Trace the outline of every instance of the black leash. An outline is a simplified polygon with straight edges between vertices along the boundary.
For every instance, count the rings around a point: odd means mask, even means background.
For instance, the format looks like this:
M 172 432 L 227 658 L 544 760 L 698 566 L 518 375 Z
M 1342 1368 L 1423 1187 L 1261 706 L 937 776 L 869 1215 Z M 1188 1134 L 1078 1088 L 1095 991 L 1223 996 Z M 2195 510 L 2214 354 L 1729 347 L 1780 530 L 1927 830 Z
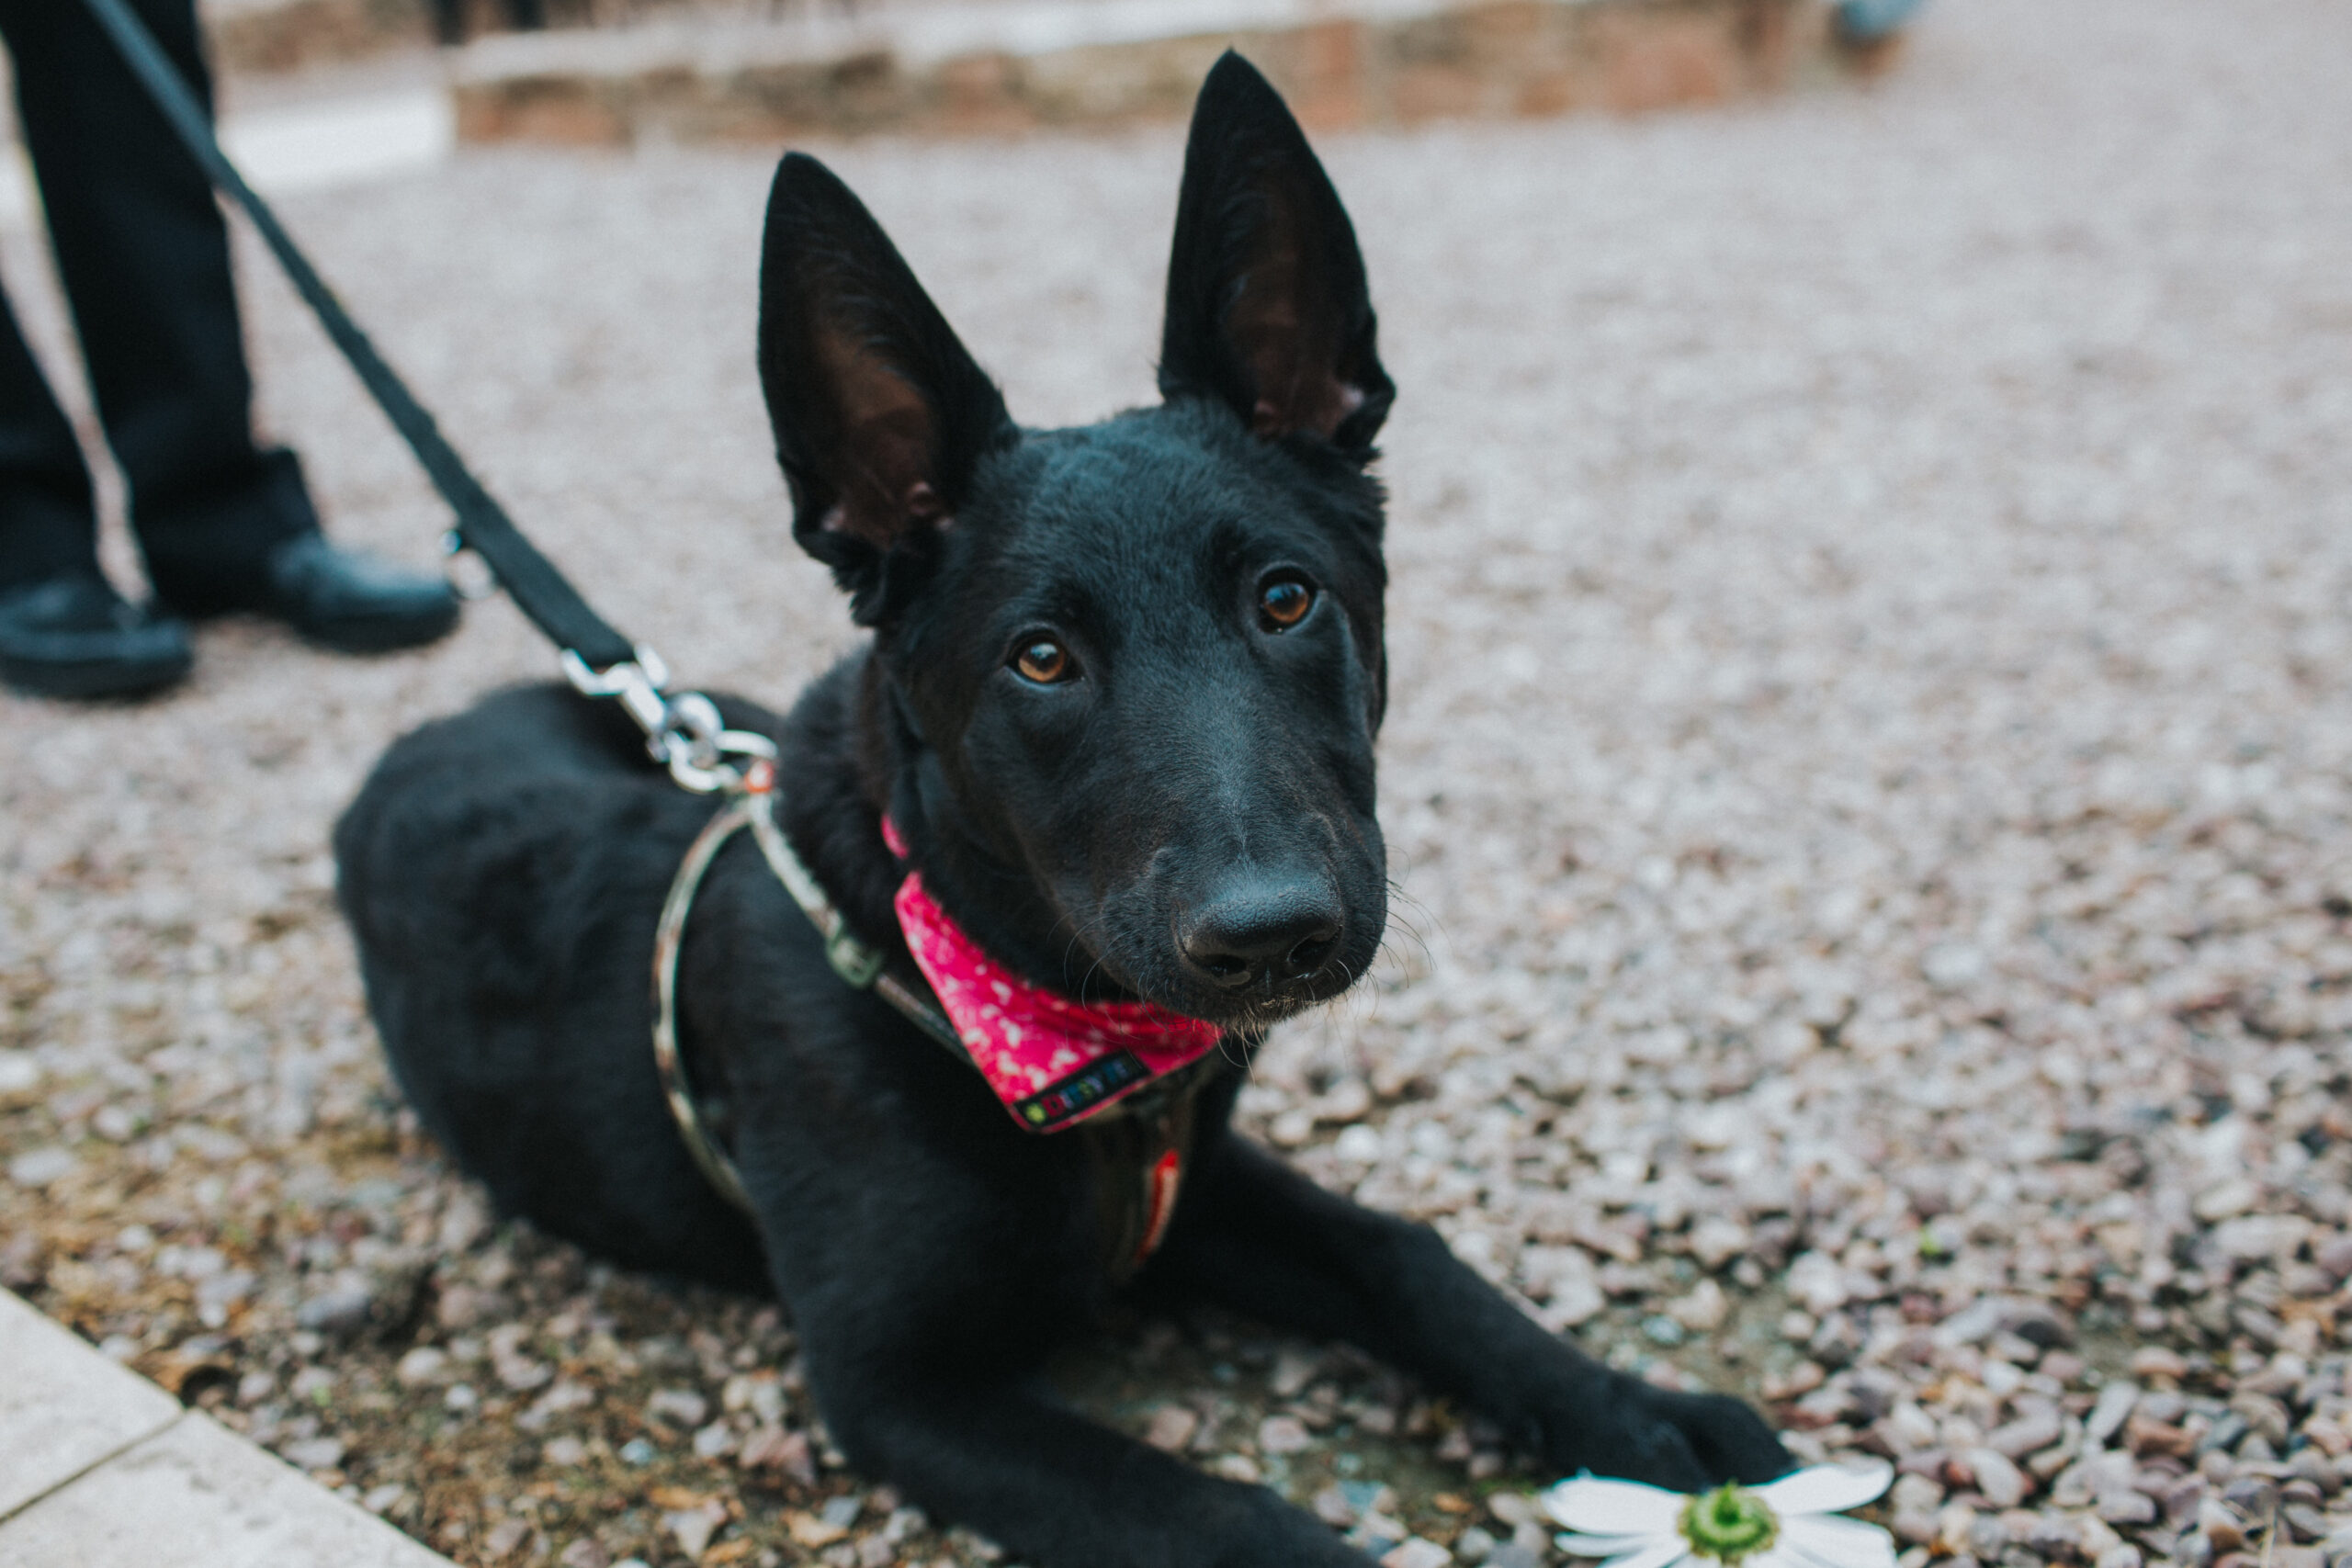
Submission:
M 729 785 L 738 772 L 724 759 L 769 751 L 763 739 L 723 729 L 715 707 L 697 693 L 666 695 L 667 671 L 651 651 L 634 645 L 595 613 L 548 559 L 517 528 L 334 295 L 268 207 L 222 152 L 204 107 L 127 0 L 85 0 L 91 14 L 114 42 L 180 141 L 215 185 L 243 210 L 363 385 L 411 448 L 454 513 L 457 542 L 476 553 L 523 614 L 562 651 L 564 668 L 575 686 L 590 695 L 616 698 L 649 735 L 649 750 L 687 787 L 706 792 Z
M 878 956 L 853 936 L 772 820 L 775 743 L 763 735 L 726 729 L 714 704 L 699 692 L 667 694 L 667 671 L 651 649 L 632 644 L 595 613 L 489 493 L 220 146 L 203 107 L 126 0 L 85 0 L 177 135 L 214 184 L 244 211 L 368 392 L 410 446 L 455 514 L 457 540 L 478 555 L 525 615 L 561 650 L 563 667 L 573 685 L 587 695 L 616 698 L 648 735 L 649 750 L 683 786 L 700 793 L 725 792 L 731 797 L 691 849 L 665 906 L 656 957 L 656 1055 L 665 1097 L 691 1155 L 724 1198 L 748 1210 L 751 1204 L 730 1158 L 706 1123 L 685 1073 L 674 1027 L 673 987 L 686 911 L 711 858 L 735 829 L 751 825 L 775 874 L 826 940 L 829 959 L 847 984 L 871 990 L 968 1065 L 969 1054 L 939 1008 L 883 970 Z M 1139 1094 L 1121 1112 L 1085 1124 L 1090 1156 L 1100 1166 L 1135 1167 L 1142 1181 L 1101 1181 L 1105 1263 L 1114 1280 L 1130 1277 L 1159 1246 L 1190 1143 L 1193 1099 L 1219 1059 L 1213 1055 Z M 1105 1140 L 1124 1140 L 1114 1156 Z

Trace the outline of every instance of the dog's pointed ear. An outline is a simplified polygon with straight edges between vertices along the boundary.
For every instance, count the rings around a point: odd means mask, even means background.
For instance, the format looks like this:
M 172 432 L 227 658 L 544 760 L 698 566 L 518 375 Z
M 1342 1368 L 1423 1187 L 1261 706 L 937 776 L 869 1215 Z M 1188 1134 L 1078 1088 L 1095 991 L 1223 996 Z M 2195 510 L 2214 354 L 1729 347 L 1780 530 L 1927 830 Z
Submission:
M 1394 387 L 1376 356 L 1376 323 L 1353 228 L 1330 181 L 1279 95 L 1255 68 L 1228 51 L 1205 78 L 1192 120 L 1173 244 L 1159 379 L 1163 397 L 1208 396 L 1223 400 L 1261 438 L 1311 432 L 1358 458 L 1365 457 L 1394 398 Z
M 919 576 L 940 531 L 951 526 L 979 458 L 1015 436 L 1000 391 L 969 355 L 876 221 L 841 180 L 812 157 L 792 152 L 778 166 L 770 194 L 762 256 L 757 359 L 778 454 L 795 504 L 794 536 L 853 595 L 853 614 L 862 625 L 882 620 Z

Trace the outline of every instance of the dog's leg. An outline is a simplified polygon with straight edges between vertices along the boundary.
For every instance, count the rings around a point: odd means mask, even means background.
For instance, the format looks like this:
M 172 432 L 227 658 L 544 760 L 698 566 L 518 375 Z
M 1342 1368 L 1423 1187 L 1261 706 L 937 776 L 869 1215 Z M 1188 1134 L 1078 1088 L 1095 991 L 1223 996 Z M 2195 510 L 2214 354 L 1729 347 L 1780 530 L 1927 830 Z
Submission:
M 1430 1228 L 1373 1212 L 1328 1192 L 1254 1146 L 1234 1137 L 1204 1163 L 1153 1272 L 1154 1282 L 1202 1295 L 1273 1325 L 1315 1337 L 1343 1338 L 1388 1361 L 1499 1424 L 1511 1439 L 1561 1475 L 1591 1471 L 1690 1490 L 1726 1478 L 1760 1482 L 1784 1472 L 1793 1461 L 1758 1416 L 1736 1398 L 1668 1393 L 1603 1366 L 1533 1323 L 1458 1259 Z
M 923 1041 L 907 1041 L 901 1079 L 852 1094 L 816 1080 L 768 1117 L 751 1117 L 742 1151 L 779 1290 L 797 1323 L 809 1390 L 836 1440 L 862 1472 L 892 1484 L 937 1520 L 978 1529 L 1038 1568 L 1372 1568 L 1318 1521 L 1263 1489 L 1223 1481 L 1057 1405 L 1035 1381 L 1052 1352 L 1096 1313 L 1101 1291 L 1090 1269 L 1096 1240 L 1086 1155 L 1076 1142 L 1005 1135 L 1001 1111 L 974 1094 L 967 1069 Z M 938 1134 L 892 1137 L 857 1109 L 886 1100 L 906 1106 L 899 1131 Z M 869 1044 L 866 1066 L 899 1059 Z
M 826 1409 L 841 1413 L 834 1435 L 860 1469 L 888 1480 L 937 1517 L 968 1526 L 1001 1543 L 1023 1561 L 1071 1568 L 1238 1568 L 1260 1564 L 1290 1568 L 1367 1568 L 1367 1561 L 1319 1522 L 1263 1488 L 1216 1479 L 1148 1446 L 1100 1427 L 1013 1383 L 912 1382 L 895 1376 L 861 1376 L 824 1392 Z

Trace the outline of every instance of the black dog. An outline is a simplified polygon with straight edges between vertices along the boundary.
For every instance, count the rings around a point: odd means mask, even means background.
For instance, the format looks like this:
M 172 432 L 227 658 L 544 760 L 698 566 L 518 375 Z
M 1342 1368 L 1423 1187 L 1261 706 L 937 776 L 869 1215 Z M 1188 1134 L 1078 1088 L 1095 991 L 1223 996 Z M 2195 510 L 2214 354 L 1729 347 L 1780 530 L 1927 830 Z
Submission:
M 628 1265 L 776 1290 L 797 1325 L 814 1396 L 845 1452 L 927 1508 L 1047 1565 L 1363 1562 L 1307 1514 L 1082 1421 L 1033 1392 L 1035 1368 L 1102 1305 L 1135 1257 L 1103 1249 L 1160 1127 L 1183 1175 L 1171 1224 L 1132 1285 L 1153 1297 L 1206 1299 L 1295 1332 L 1351 1340 L 1487 1415 L 1553 1472 L 1591 1470 L 1683 1487 L 1778 1474 L 1790 1461 L 1758 1416 L 1731 1398 L 1667 1393 L 1593 1362 L 1521 1315 L 1423 1227 L 1353 1207 L 1227 1132 L 1238 1077 L 1214 1052 L 1146 1117 L 1096 1118 L 1044 1136 L 1014 1124 L 979 1075 L 878 998 L 838 977 L 813 927 L 751 844 L 729 841 L 686 925 L 677 1014 L 701 1090 L 729 1138 L 752 1214 L 729 1207 L 691 1161 L 661 1093 L 649 1043 L 648 971 L 665 887 L 713 808 L 649 767 L 627 722 L 560 689 L 512 692 L 399 742 L 338 829 L 342 896 L 396 1075 L 429 1131 L 513 1213 Z M 866 210 L 816 161 L 786 157 L 771 192 L 761 283 L 760 365 L 801 545 L 831 565 L 873 641 L 808 689 L 786 720 L 728 703 L 729 722 L 778 739 L 782 825 L 851 927 L 910 975 L 893 901 L 909 869 L 1004 969 L 1071 998 L 1148 1002 L 1221 1027 L 1237 1060 L 1272 1022 L 1342 991 L 1372 961 L 1386 917 L 1372 746 L 1384 706 L 1382 491 L 1365 470 L 1391 399 L 1351 222 L 1292 117 L 1257 72 L 1227 54 L 1200 95 L 1178 209 L 1157 406 L 1070 431 L 1021 430 Z

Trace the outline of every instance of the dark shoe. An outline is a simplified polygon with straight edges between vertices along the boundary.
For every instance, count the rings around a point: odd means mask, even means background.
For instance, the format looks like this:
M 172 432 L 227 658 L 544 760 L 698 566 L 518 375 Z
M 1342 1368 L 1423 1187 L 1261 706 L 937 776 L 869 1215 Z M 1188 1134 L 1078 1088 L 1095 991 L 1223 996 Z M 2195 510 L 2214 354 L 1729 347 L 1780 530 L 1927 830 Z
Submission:
M 318 533 L 306 533 L 277 545 L 268 553 L 261 581 L 253 585 L 250 597 L 240 606 L 278 618 L 311 640 L 344 652 L 377 652 L 429 643 L 447 634 L 457 624 L 460 606 L 455 594 L 442 579 L 400 568 L 361 552 L 338 549 Z
M 185 678 L 193 664 L 192 651 L 183 624 L 148 607 L 130 605 L 103 579 L 75 573 L 0 594 L 0 679 L 19 691 L 41 696 L 74 698 L 127 695 L 157 690 Z
M 295 453 L 274 447 L 174 485 L 133 486 L 131 520 L 157 599 L 186 619 L 198 620 L 232 612 L 264 610 L 269 598 L 268 565 L 273 550 L 295 539 L 320 533 L 320 519 Z
M 133 513 L 149 574 L 161 603 L 193 619 L 242 611 L 277 617 L 313 641 L 346 652 L 376 652 L 431 642 L 455 626 L 459 607 L 454 593 L 436 577 L 408 571 L 366 555 L 337 549 L 324 538 L 296 455 L 283 448 L 270 448 L 248 463 L 142 502 L 134 486 Z

